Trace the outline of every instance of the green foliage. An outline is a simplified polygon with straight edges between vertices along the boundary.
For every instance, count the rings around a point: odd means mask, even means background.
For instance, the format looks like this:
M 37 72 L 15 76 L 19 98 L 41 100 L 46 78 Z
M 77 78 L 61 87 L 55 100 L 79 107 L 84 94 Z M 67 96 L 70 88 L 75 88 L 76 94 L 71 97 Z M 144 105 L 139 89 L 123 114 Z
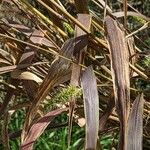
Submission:
M 22 129 L 25 117 L 25 111 L 23 110 L 19 110 L 17 111 L 12 115 L 9 125 L 9 132 L 13 133 L 14 132 L 18 131 Z M 16 138 L 12 140 L 10 140 L 10 148 L 13 150 L 18 150 L 20 145 L 20 137 L 19 137 L 17 138 Z
M 118 141 L 117 137 L 118 138 L 119 137 L 115 136 L 119 134 L 115 134 L 111 135 L 113 134 L 109 134 L 107 135 L 103 135 L 100 142 L 103 148 L 103 150 L 105 150 L 112 149 L 112 145 L 115 146 L 117 145 Z
M 61 127 L 63 128 L 50 129 L 45 131 L 42 135 L 37 141 L 34 148 L 36 150 L 42 150 L 40 149 L 47 150 L 58 150 L 56 149 L 63 150 L 67 150 L 67 140 L 68 135 L 67 130 L 68 132 L 68 127 Z M 19 131 L 17 130 L 21 129 L 24 121 L 25 114 L 24 110 L 19 110 L 13 115 L 9 125 L 9 131 L 12 132 Z M 79 126 L 75 125 L 73 128 L 72 142 L 70 147 L 68 150 L 76 150 L 78 146 L 82 143 L 84 135 L 84 128 L 80 128 Z M 20 145 L 20 138 L 16 138 L 11 140 L 10 141 L 10 146 L 12 150 L 18 150 Z M 53 124 L 61 124 L 65 122 L 67 122 L 67 116 L 64 114 L 62 114 L 53 121 Z M 0 149 L 4 150 L 3 149 L 2 145 L 0 145 Z
M 150 56 L 149 56 L 145 57 L 145 59 L 143 61 L 144 65 L 150 69 Z
M 59 149 L 66 150 L 67 148 L 67 135 L 68 137 L 67 131 L 67 127 L 63 127 L 63 128 L 60 129 L 60 128 L 52 130 L 49 130 L 44 133 L 43 134 L 39 139 L 36 144 L 35 147 L 36 150 L 41 149 L 48 150 L 52 150 Z M 64 104 L 70 100 L 72 96 L 73 97 L 78 98 L 82 95 L 81 89 L 73 86 L 69 86 L 65 88 L 62 88 L 58 93 L 57 91 L 49 102 L 48 105 L 51 109 L 55 109 L 53 108 L 56 107 L 56 104 Z M 25 117 L 25 111 L 23 110 L 18 110 L 20 111 L 16 111 L 12 116 L 9 125 L 9 130 L 11 133 L 22 129 Z M 84 131 L 84 130 L 77 126 L 76 125 L 73 129 L 73 135 L 72 144 L 70 148 L 71 150 L 75 150 L 78 145 L 81 141 L 83 139 L 78 137 L 80 136 L 78 135 L 83 135 Z M 20 138 L 15 138 L 14 140 L 10 140 L 10 146 L 12 150 L 18 150 L 20 145 Z M 54 121 L 55 124 L 58 124 L 66 122 L 68 117 L 64 114 L 65 115 L 62 114 L 61 116 L 57 117 Z
M 145 20 L 139 17 L 135 16 L 133 16 L 134 21 L 141 24 L 142 25 L 143 25 L 147 22 Z
M 68 33 L 69 37 L 73 37 L 74 35 L 74 30 L 68 23 L 64 22 L 63 24 L 66 32 Z

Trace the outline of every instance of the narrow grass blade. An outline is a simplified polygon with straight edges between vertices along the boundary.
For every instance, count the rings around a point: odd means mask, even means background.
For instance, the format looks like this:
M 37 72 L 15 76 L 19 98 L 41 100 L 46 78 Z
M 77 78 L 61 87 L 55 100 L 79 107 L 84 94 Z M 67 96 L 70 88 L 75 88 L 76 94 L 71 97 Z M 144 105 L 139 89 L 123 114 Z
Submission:
M 136 99 L 133 104 L 132 109 L 129 116 L 128 125 L 127 143 L 128 143 L 127 146 L 127 150 L 142 150 L 142 145 L 143 129 L 143 115 L 144 103 L 143 94 L 140 94 Z
M 25 0 L 22 0 L 22 3 L 27 6 L 27 7 L 34 15 L 39 17 L 43 20 L 48 24 L 49 24 L 55 28 L 56 28 L 56 29 L 62 36 L 67 37 L 66 33 L 58 27 L 57 26 L 52 23 L 54 22 L 50 22 L 52 21 L 47 17 L 44 15 L 38 10 Z M 55 12 L 52 8 L 48 7 L 45 3 L 44 7 L 46 5 L 48 10 L 51 10 L 51 14 L 53 12 Z M 59 13 L 58 15 L 60 16 Z M 41 0 L 37 0 L 39 1 Z
M 114 94 L 115 98 L 116 108 L 120 122 L 120 134 L 119 149 L 122 150 L 126 150 L 127 144 L 126 136 L 127 132 L 127 121 L 129 113 L 129 109 L 130 93 L 130 88 L 129 67 L 129 57 L 128 50 L 126 45 L 125 36 L 119 27 L 118 28 L 117 22 L 110 17 L 106 17 L 105 25 L 107 34 L 107 38 L 109 43 L 110 48 L 111 60 L 111 66 L 113 82 Z
M 84 41 L 85 47 L 84 46 L 82 50 L 75 54 L 74 55 L 75 60 L 77 64 L 74 63 L 72 66 L 72 71 L 70 84 L 74 86 L 75 86 L 79 87 L 80 75 L 81 70 L 81 66 L 77 65 L 83 63 L 84 56 L 82 52 L 87 50 L 88 43 L 87 34 L 81 29 L 77 26 L 75 26 L 76 37 L 84 36 L 85 38 L 85 43 Z M 71 140 L 72 123 L 74 110 L 75 106 L 75 100 L 73 97 L 71 103 L 70 101 L 69 122 L 69 126 L 68 143 L 68 147 L 69 147 Z M 91 16 L 88 14 L 78 14 L 78 19 L 86 28 L 90 30 L 91 24 Z M 76 49 L 77 49 L 77 45 L 76 47 L 73 48 Z
M 64 19 L 58 12 L 56 8 L 52 5 L 51 4 L 49 1 L 45 0 L 41 1 L 42 0 L 37 0 L 38 2 L 50 11 L 50 15 L 53 22 L 56 27 L 57 25 L 60 29 L 64 30 L 64 29 L 63 25 L 62 20 L 64 20 Z M 49 6 L 49 8 L 46 7 Z
M 97 87 L 96 78 L 93 71 L 93 68 L 90 66 L 84 71 L 81 78 L 81 82 L 83 90 L 84 108 L 86 123 L 86 137 L 85 144 L 86 142 L 85 149 L 87 149 L 96 150 L 98 134 L 99 126 L 99 101 Z
M 36 63 L 28 63 L 24 64 L 12 65 L 8 66 L 0 67 L 0 75 L 6 73 L 14 71 L 18 69 L 19 70 L 27 68 L 27 67 L 36 66 L 43 64 L 47 64 L 50 62 L 38 62 Z
M 4 147 L 4 149 L 9 150 L 10 150 L 9 139 L 8 130 L 8 126 L 10 118 L 9 114 L 7 112 L 6 115 L 5 114 L 4 119 L 2 123 L 2 140 Z
M 124 27 L 127 28 L 127 13 L 128 9 L 127 0 L 124 0 L 123 4 L 124 14 Z

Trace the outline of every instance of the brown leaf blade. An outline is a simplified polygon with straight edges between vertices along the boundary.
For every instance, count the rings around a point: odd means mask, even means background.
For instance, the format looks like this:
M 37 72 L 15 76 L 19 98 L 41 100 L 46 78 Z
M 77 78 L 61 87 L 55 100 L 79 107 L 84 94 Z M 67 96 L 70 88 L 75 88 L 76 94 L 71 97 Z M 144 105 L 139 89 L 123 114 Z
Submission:
M 127 121 L 129 113 L 129 109 L 130 93 L 130 88 L 129 67 L 129 57 L 128 50 L 126 45 L 125 36 L 119 27 L 118 28 L 117 22 L 110 17 L 106 17 L 105 23 L 107 35 L 108 42 L 109 42 L 111 58 L 111 66 L 113 83 L 114 93 L 116 108 L 120 122 L 120 134 L 119 149 L 122 150 L 126 150 L 127 144 L 126 140 L 127 128 Z
M 64 108 L 62 109 L 57 109 L 48 113 L 44 116 L 40 118 L 37 122 L 32 125 L 27 135 L 25 140 L 24 141 L 21 146 L 21 150 L 32 150 L 33 146 L 33 145 L 37 139 L 42 134 L 46 128 L 52 121 L 54 118 L 63 112 L 67 111 L 68 108 Z
M 96 78 L 93 71 L 93 69 L 90 65 L 83 73 L 81 79 L 81 83 L 83 90 L 84 108 L 86 123 L 86 144 L 85 149 L 91 149 L 96 150 L 98 134 L 99 126 L 99 101 L 97 87 Z
M 79 87 L 80 76 L 81 72 L 81 66 L 77 65 L 80 64 L 82 64 L 84 59 L 84 55 L 83 52 L 87 50 L 88 40 L 84 40 L 86 41 L 83 43 L 87 45 L 81 49 L 82 50 L 75 54 L 74 53 L 74 58 L 77 64 L 74 63 L 72 66 L 72 71 L 70 83 L 71 85 Z M 69 126 L 68 143 L 68 148 L 71 142 L 72 123 L 73 117 L 75 106 L 75 98 L 72 97 L 72 99 L 69 105 L 70 105 L 69 118 Z M 91 16 L 88 14 L 78 14 L 78 20 L 88 29 L 90 29 L 91 25 Z M 85 36 L 83 35 L 87 36 L 87 34 L 81 29 L 77 26 L 75 26 L 75 32 L 76 37 Z M 74 49 L 79 49 L 79 46 L 75 46 Z M 83 45 L 81 44 L 80 44 L 81 46 Z
M 128 132 L 127 136 L 128 142 L 127 149 L 130 150 L 142 150 L 142 145 L 143 129 L 143 109 L 144 103 L 143 94 L 140 94 L 136 99 L 133 104 L 132 109 L 129 116 L 128 125 Z

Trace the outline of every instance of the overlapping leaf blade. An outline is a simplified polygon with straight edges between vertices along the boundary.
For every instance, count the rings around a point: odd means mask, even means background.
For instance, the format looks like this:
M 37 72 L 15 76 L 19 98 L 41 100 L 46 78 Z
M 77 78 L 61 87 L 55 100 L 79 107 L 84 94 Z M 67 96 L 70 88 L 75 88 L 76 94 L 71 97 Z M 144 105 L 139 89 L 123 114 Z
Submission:
M 97 87 L 96 79 L 93 70 L 91 66 L 84 71 L 81 78 L 81 82 L 83 90 L 84 108 L 85 117 L 86 121 L 86 132 L 85 149 L 88 150 L 96 150 L 97 144 L 98 133 L 99 127 L 99 101 Z
M 141 95 L 138 95 L 134 102 L 132 106 L 132 109 L 129 116 L 128 123 L 128 128 L 127 141 L 128 145 L 127 143 L 127 149 L 132 150 L 141 150 L 143 149 L 142 144 L 143 146 L 142 142 L 143 136 L 143 111 L 144 103 L 143 94 L 139 94 Z
M 127 123 L 129 112 L 130 91 L 129 87 L 130 87 L 129 68 L 129 57 L 128 50 L 126 44 L 125 37 L 123 31 L 118 27 L 117 22 L 110 17 L 108 16 L 105 21 L 106 30 L 107 34 L 107 38 L 110 46 L 111 62 L 111 66 L 113 82 L 114 94 L 116 106 L 117 111 L 120 122 L 120 140 L 119 149 L 122 150 L 126 150 L 127 144 L 127 138 L 126 140 L 127 134 Z

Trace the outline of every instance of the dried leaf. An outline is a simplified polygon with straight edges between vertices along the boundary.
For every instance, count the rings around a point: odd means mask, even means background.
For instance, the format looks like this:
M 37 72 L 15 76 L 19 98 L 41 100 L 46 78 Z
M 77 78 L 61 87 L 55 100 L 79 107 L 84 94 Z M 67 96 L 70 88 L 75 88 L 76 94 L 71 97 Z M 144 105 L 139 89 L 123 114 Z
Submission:
M 21 24 L 17 24 L 19 23 L 9 21 L 8 23 L 10 24 L 7 24 L 11 27 L 15 28 L 16 29 L 22 33 L 28 36 L 29 36 L 33 33 L 33 29 L 30 28 Z M 5 23 L 7 23 L 6 20 Z
M 133 104 L 132 109 L 129 116 L 128 125 L 127 144 L 127 150 L 142 150 L 142 146 L 143 130 L 143 115 L 144 103 L 143 94 L 140 94 L 136 99 Z
M 36 75 L 28 71 L 15 70 L 17 71 L 13 71 L 11 74 L 11 77 L 15 79 L 24 80 L 31 80 L 36 82 L 37 83 L 42 83 L 42 79 L 40 78 Z
M 32 63 L 28 64 L 21 64 L 8 66 L 0 67 L 0 74 L 6 73 L 10 72 L 15 71 L 18 69 L 24 69 L 31 66 L 35 66 L 46 63 L 48 62 L 36 62 L 38 63 L 34 63 L 30 64 Z
M 124 27 L 127 28 L 127 13 L 128 9 L 127 0 L 124 0 L 123 4 L 124 14 Z
M 83 51 L 86 51 L 88 43 L 88 39 L 87 41 L 85 37 L 88 35 L 85 32 L 77 26 L 76 27 L 76 36 L 83 37 L 83 39 L 81 39 L 81 41 L 77 41 L 76 39 L 75 43 L 76 41 L 76 44 L 74 48 L 75 49 L 79 49 L 81 50 L 78 53 L 74 54 L 75 60 L 77 64 L 73 64 L 72 69 L 71 84 L 76 85 L 74 86 L 79 86 L 79 82 L 80 74 L 81 66 L 77 65 L 78 64 L 82 64 L 83 60 Z M 91 23 L 91 16 L 87 14 L 78 14 L 78 20 L 88 29 L 90 29 Z M 85 40 L 85 42 L 83 43 L 82 41 Z M 81 49 L 82 48 L 81 47 L 84 48 L 85 49 Z M 84 44 L 84 46 L 82 45 Z M 80 48 L 79 46 L 80 46 L 81 46 Z
M 81 79 L 81 83 L 83 90 L 84 107 L 86 123 L 86 139 L 85 143 L 86 143 L 85 149 L 91 149 L 96 150 L 98 134 L 99 126 L 99 101 L 97 87 L 96 78 L 93 71 L 93 69 L 90 65 L 83 73 Z
M 41 42 L 41 44 L 42 44 L 48 47 L 55 48 L 54 44 L 49 40 L 45 38 L 43 38 Z
M 3 65 L 1 64 L 7 65 L 11 65 L 11 64 L 8 60 L 0 58 L 0 64 Z
M 119 27 L 118 28 L 117 22 L 110 17 L 108 17 L 110 16 L 106 17 L 105 25 L 107 34 L 107 38 L 110 46 L 111 62 L 111 66 L 113 82 L 114 93 L 116 108 L 120 122 L 120 134 L 119 149 L 124 150 L 126 150 L 127 144 L 126 136 L 127 134 L 127 121 L 129 113 L 129 109 L 130 93 L 130 88 L 129 67 L 129 57 L 128 50 L 126 45 L 125 36 Z
M 44 33 L 39 30 L 34 30 L 34 33 L 33 31 L 31 38 L 30 36 L 30 41 L 34 43 L 35 44 L 41 45 L 42 41 L 44 38 Z
M 81 50 L 77 53 L 74 54 L 74 58 L 77 64 L 73 64 L 72 67 L 72 71 L 70 83 L 71 85 L 76 86 L 78 87 L 79 85 L 80 76 L 81 66 L 77 65 L 80 64 L 84 63 L 83 62 L 84 57 L 83 52 L 84 51 L 88 50 L 87 49 L 88 44 L 88 40 L 86 40 L 86 38 L 84 39 L 80 41 L 78 41 L 82 44 L 76 44 L 76 47 L 75 45 L 74 49 L 79 49 L 79 46 L 77 48 L 77 45 L 79 45 Z M 69 126 L 68 143 L 68 147 L 69 147 L 71 140 L 72 124 L 73 116 L 75 105 L 75 100 L 73 97 L 72 100 L 69 105 L 70 105 L 69 114 Z M 78 14 L 78 20 L 88 29 L 90 29 L 91 25 L 91 16 L 88 14 Z M 84 35 L 88 36 L 87 35 L 82 29 L 81 29 L 77 26 L 75 26 L 76 36 L 78 37 L 82 36 L 85 37 Z M 85 46 L 83 47 L 83 42 L 82 42 L 84 40 L 85 42 L 84 41 Z M 78 42 L 77 40 L 76 43 L 78 43 Z M 81 49 L 82 47 L 83 49 Z

